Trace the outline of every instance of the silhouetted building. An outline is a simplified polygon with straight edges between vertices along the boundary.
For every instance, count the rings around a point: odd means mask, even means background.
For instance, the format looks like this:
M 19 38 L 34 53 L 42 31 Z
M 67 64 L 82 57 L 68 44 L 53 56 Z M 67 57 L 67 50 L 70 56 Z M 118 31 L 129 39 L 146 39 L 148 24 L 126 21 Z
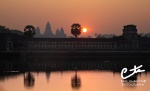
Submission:
M 96 38 L 112 38 L 116 35 L 113 34 L 95 34 Z M 97 36 L 96 37 L 96 35 L 97 35 Z
M 40 28 L 38 26 L 37 29 L 35 31 L 35 35 L 34 36 L 35 38 L 39 38 L 42 37 L 41 33 L 40 32 Z
M 66 38 L 66 34 L 64 33 L 64 29 L 62 27 L 59 32 L 59 29 L 56 30 L 56 33 L 55 38 Z
M 126 25 L 128 26 L 124 26 L 122 37 L 123 36 L 126 38 L 130 39 L 137 38 L 138 34 L 137 35 L 137 30 L 135 25 Z
M 59 38 L 59 29 L 57 27 L 55 38 Z
M 44 34 L 43 35 L 44 38 L 53 38 L 54 36 L 54 34 L 52 32 L 51 27 L 49 22 L 47 22 Z
M 0 51 L 20 51 L 24 49 L 24 43 L 25 45 L 24 37 L 21 35 L 16 34 L 12 33 L 0 33 Z
M 135 25 L 128 25 L 124 27 L 122 36 L 116 36 L 112 38 L 41 38 L 37 38 L 27 39 L 22 36 L 10 33 L 4 33 L 6 34 L 1 33 L 0 36 L 0 50 L 7 51 L 12 50 L 16 51 L 14 50 L 21 51 L 19 50 L 37 51 L 150 51 L 150 38 L 144 37 L 140 37 L 142 36 L 138 35 L 137 30 Z M 45 35 L 47 35 L 47 37 L 50 35 L 52 36 L 53 35 L 51 31 L 50 31 L 51 29 L 49 23 L 47 23 L 46 32 L 45 30 Z M 63 33 L 63 30 L 60 30 L 61 33 Z
M 56 30 L 56 34 L 54 35 L 52 32 L 51 26 L 49 22 L 47 22 L 44 33 L 42 35 L 39 27 L 37 27 L 37 30 L 36 28 L 35 32 L 34 38 L 66 38 L 66 33 L 65 35 L 64 30 L 62 27 L 59 31 L 59 29 Z M 3 27 L 2 26 L 2 28 L 3 28 Z
M 11 30 L 10 32 L 14 34 L 21 35 L 23 35 L 23 32 L 18 30 Z

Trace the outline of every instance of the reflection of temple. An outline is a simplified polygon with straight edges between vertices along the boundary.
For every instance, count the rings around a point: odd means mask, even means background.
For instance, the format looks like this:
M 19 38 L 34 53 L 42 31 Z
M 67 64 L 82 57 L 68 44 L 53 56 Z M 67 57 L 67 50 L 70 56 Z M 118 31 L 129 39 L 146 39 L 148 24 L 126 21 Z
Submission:
M 79 89 L 81 85 L 81 80 L 77 75 L 77 71 L 73 77 L 72 76 L 71 82 L 72 88 Z
M 27 87 L 33 87 L 35 82 L 35 80 L 32 74 L 29 72 L 28 74 L 24 74 L 24 85 Z
M 50 77 L 51 72 L 50 71 L 46 71 L 46 76 L 48 82 Z
M 81 50 L 85 50 L 102 51 L 130 51 L 139 50 L 150 51 L 150 38 L 142 37 L 139 34 L 138 36 L 137 30 L 135 25 L 128 25 L 124 27 L 122 36 L 119 36 L 111 38 L 34 38 L 30 39 L 30 43 L 29 41 L 28 43 L 29 39 L 26 39 L 19 35 L 11 34 L 10 33 L 6 34 L 0 34 L 0 50 L 3 51 L 14 51 L 29 50 L 30 47 L 30 51 L 59 51 L 63 50 L 64 51 Z

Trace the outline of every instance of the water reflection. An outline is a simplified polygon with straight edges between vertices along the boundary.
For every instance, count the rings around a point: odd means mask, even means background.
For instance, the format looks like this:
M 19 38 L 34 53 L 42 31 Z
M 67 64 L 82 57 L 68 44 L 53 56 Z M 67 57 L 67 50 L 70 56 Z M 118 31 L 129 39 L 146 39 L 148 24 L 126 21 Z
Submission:
M 127 79 L 127 80 L 122 80 L 121 77 L 120 75 L 121 74 L 116 72 L 115 75 L 111 75 L 114 73 L 110 71 L 94 70 L 79 70 L 75 72 L 74 70 L 70 71 L 55 71 L 43 72 L 39 72 L 39 75 L 37 75 L 37 72 L 26 72 L 26 74 L 22 73 L 12 73 L 14 74 L 13 76 L 7 73 L 3 74 L 3 76 L 0 76 L 6 79 L 5 81 L 0 80 L 0 91 L 30 91 L 28 90 L 37 91 L 78 91 L 91 91 L 92 88 L 92 91 L 108 91 L 117 89 L 117 91 L 148 91 L 149 87 L 150 77 L 150 73 L 145 74 L 145 73 L 138 74 Z M 146 80 L 146 81 L 143 86 L 136 85 L 139 84 L 138 80 Z M 122 86 L 122 84 L 123 84 L 127 84 L 129 85 Z M 49 81 L 51 82 L 47 82 L 47 79 L 51 80 Z M 63 72 L 63 75 L 60 74 Z M 122 83 L 119 81 L 122 81 Z
M 139 75 L 136 74 L 128 78 L 123 81 L 123 86 L 130 87 L 136 87 L 137 85 L 137 79 L 138 81 L 137 76 Z
M 0 81 L 5 81 L 5 78 L 0 76 Z
M 27 87 L 33 87 L 35 82 L 35 79 L 33 75 L 29 72 L 26 74 L 24 74 L 24 86 Z
M 11 71 L 7 71 L 5 72 L 0 72 L 0 81 L 4 81 L 9 79 L 12 78 L 16 78 L 18 74 L 19 75 L 22 73 L 18 72 Z
M 77 75 L 77 71 L 76 71 L 74 76 L 73 76 L 71 80 L 71 84 L 73 89 L 79 89 L 81 86 L 81 80 L 79 76 Z
M 129 59 L 125 58 L 124 60 L 120 59 L 122 60 L 117 59 L 119 60 L 110 60 L 106 59 L 104 60 L 88 61 L 81 60 L 71 61 L 56 61 L 52 62 L 50 61 L 46 61 L 42 60 L 37 62 L 31 61 L 30 60 L 29 64 L 27 59 L 27 63 L 16 63 L 18 64 L 14 63 L 12 65 L 11 61 L 9 62 L 5 62 L 2 64 L 0 64 L 1 69 L 0 70 L 1 71 L 8 71 L 17 70 L 22 72 L 29 71 L 59 71 L 64 70 L 62 71 L 69 70 L 75 70 L 73 69 L 78 68 L 78 70 L 93 70 L 97 69 L 102 70 L 110 70 L 114 72 L 120 72 L 122 68 L 127 67 L 131 67 L 129 66 L 133 67 L 133 65 L 143 65 L 143 67 L 146 71 L 150 71 L 150 61 L 144 60 L 134 60 L 130 61 Z
M 50 77 L 51 72 L 50 71 L 46 71 L 46 76 L 48 82 Z

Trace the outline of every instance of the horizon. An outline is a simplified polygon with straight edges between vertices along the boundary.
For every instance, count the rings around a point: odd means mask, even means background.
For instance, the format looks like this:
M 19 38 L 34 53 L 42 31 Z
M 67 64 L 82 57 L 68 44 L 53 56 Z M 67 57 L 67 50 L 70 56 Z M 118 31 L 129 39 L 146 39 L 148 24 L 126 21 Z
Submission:
M 38 27 L 40 27 L 41 33 L 42 35 L 45 30 L 45 26 L 48 21 L 49 21 L 52 29 L 52 32 L 55 34 L 56 29 L 59 28 L 59 30 L 62 26 L 68 36 L 70 36 L 71 27 L 70 26 L 74 23 L 80 23 L 83 28 L 87 28 L 87 33 L 83 33 L 79 36 L 90 36 L 94 37 L 95 33 L 102 34 L 112 34 L 121 35 L 122 33 L 123 26 L 126 25 L 133 24 L 137 26 L 138 32 L 139 33 L 149 33 L 150 26 L 148 24 L 150 23 L 149 19 L 150 13 L 147 11 L 150 11 L 149 0 L 142 1 L 140 0 L 128 0 L 124 1 L 116 0 L 111 1 L 107 0 L 100 1 L 98 0 L 93 1 L 93 0 L 86 1 L 86 0 L 79 1 L 75 0 L 70 1 L 68 0 L 59 1 L 57 0 L 50 0 L 52 1 L 46 0 L 42 1 L 38 0 L 31 0 L 33 1 L 27 0 L 14 0 L 8 1 L 10 0 L 4 0 L 6 1 L 1 1 L 0 7 L 1 5 L 0 11 L 2 12 L 0 18 L 0 25 L 6 26 L 7 27 L 11 29 L 15 29 L 23 31 L 24 27 L 27 25 L 32 25 L 37 28 Z
M 45 24 L 45 28 L 41 34 L 41 30 L 40 27 L 37 27 L 33 26 L 35 27 L 35 31 L 38 32 L 39 30 L 39 33 L 37 33 L 38 35 L 35 34 L 34 36 L 36 39 L 37 35 L 40 39 L 41 36 L 41 38 L 45 38 L 46 36 L 45 37 L 45 32 L 48 31 L 52 32 L 54 38 L 54 36 L 57 36 L 56 39 L 58 37 L 57 33 L 58 30 L 60 33 L 61 28 L 63 30 L 63 34 L 61 34 L 61 36 L 65 34 L 66 38 L 69 37 L 74 37 L 74 35 L 70 34 L 72 35 L 68 35 L 66 34 L 64 29 L 62 28 L 64 27 L 58 28 L 54 31 L 51 29 L 51 24 L 49 22 L 49 21 Z M 83 30 L 87 28 L 83 28 L 82 31 L 81 35 L 79 35 L 79 38 L 95 38 L 99 36 L 101 36 L 105 38 L 112 38 L 114 36 L 122 36 L 123 32 L 123 28 L 122 31 L 122 33 L 118 35 L 114 33 L 112 34 L 108 34 L 110 33 L 105 34 L 95 33 L 95 35 L 93 36 L 90 35 L 86 36 L 82 36 L 83 34 L 87 32 L 87 29 L 86 32 Z M 138 28 L 137 31 L 138 35 L 145 36 L 147 36 L 148 37 L 150 33 L 150 32 L 144 33 L 138 33 Z M 9 29 L 10 30 L 17 30 L 23 32 L 25 32 L 17 29 L 10 29 L 9 27 L 5 26 L 4 27 Z M 50 25 L 50 29 L 47 29 L 47 24 L 49 24 Z M 133 24 L 129 24 L 132 25 L 133 25 L 137 27 L 137 26 Z M 127 25 L 122 26 L 124 27 L 125 26 L 129 26 Z M 2 25 L 0 25 L 0 26 L 4 26 Z M 51 37 L 53 36 L 48 36 Z M 40 32 L 40 36 L 39 34 Z

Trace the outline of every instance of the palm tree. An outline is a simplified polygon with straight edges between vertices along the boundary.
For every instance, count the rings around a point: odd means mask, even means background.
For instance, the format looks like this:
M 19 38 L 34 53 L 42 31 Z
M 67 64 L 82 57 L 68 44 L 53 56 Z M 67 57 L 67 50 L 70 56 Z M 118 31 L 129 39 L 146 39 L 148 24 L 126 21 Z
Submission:
M 27 73 L 29 74 L 24 74 L 24 86 L 27 87 L 33 87 L 35 82 L 35 79 L 33 75 L 29 72 Z
M 24 32 L 24 36 L 27 37 L 29 42 L 28 47 L 29 49 L 27 50 L 30 50 L 30 47 L 31 43 L 30 45 L 30 40 L 35 34 L 35 27 L 31 25 L 27 25 L 26 27 L 25 25 Z
M 32 38 L 35 34 L 35 27 L 31 25 L 27 25 L 26 27 L 25 25 L 24 32 L 24 36 L 30 38 Z
M 77 70 L 74 76 L 73 76 L 71 80 L 72 88 L 77 89 L 79 89 L 81 86 L 81 80 L 79 76 L 77 74 Z
M 76 23 L 75 23 L 73 24 L 72 24 L 71 28 L 71 32 L 77 39 L 77 35 L 78 37 L 81 33 L 82 28 L 80 24 Z

